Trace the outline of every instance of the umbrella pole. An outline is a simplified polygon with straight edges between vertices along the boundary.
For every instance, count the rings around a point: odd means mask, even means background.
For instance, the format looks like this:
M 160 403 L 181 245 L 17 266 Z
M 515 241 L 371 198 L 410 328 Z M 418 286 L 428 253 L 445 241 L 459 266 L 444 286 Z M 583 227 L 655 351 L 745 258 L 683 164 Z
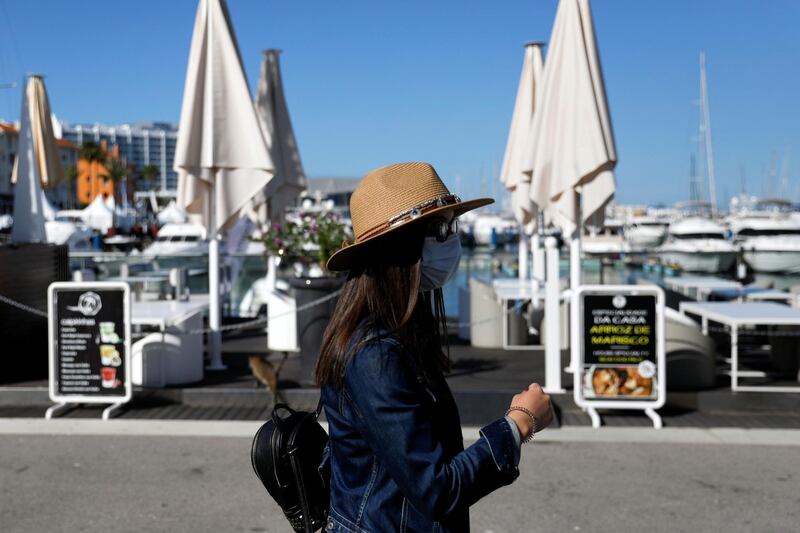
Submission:
M 540 302 L 539 291 L 543 289 L 545 276 L 544 275 L 544 253 L 543 240 L 541 239 L 537 228 L 530 237 L 530 246 L 532 258 L 531 278 L 530 281 L 533 291 L 533 296 L 532 300 L 534 308 L 540 308 Z
M 550 236 L 544 239 L 546 280 L 545 285 L 545 307 L 544 311 L 546 320 L 545 343 L 545 380 L 544 391 L 548 393 L 562 393 L 566 391 L 562 388 L 561 377 L 560 319 L 559 252 L 556 237 Z
M 576 291 L 581 284 L 581 245 L 582 223 L 582 213 L 581 209 L 582 197 L 580 187 L 575 192 L 576 227 L 570 243 L 570 288 Z
M 579 187 L 575 192 L 576 227 L 570 243 L 570 291 L 574 294 L 581 285 L 581 236 L 582 230 L 581 191 Z M 577 323 L 573 323 L 569 329 L 570 333 L 570 363 L 568 367 L 565 371 L 569 373 L 577 372 L 577 352 L 579 344 L 579 333 Z
M 209 342 L 210 362 L 206 369 L 211 370 L 223 370 L 227 368 L 222 362 L 221 351 L 221 333 L 220 329 L 221 319 L 220 284 L 219 237 L 216 220 L 216 210 L 218 178 L 214 170 L 214 181 L 210 204 L 209 267 L 208 275 L 209 287 Z
M 528 281 L 529 278 L 528 273 L 528 254 L 529 256 L 528 238 L 525 232 L 524 225 L 520 224 L 519 226 L 518 265 L 518 273 L 520 282 Z

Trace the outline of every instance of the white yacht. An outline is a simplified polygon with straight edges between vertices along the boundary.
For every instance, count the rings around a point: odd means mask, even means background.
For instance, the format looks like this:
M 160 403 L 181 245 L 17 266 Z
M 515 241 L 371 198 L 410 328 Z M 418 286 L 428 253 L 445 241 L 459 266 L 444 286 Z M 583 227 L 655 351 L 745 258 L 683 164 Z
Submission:
M 668 229 L 666 242 L 657 248 L 656 252 L 660 257 L 663 263 L 679 265 L 684 271 L 709 273 L 726 272 L 733 267 L 737 257 L 738 247 L 727 239 L 727 228 L 723 225 L 707 218 L 696 216 L 691 216 L 673 222 Z
M 45 232 L 48 243 L 60 245 L 66 244 L 72 250 L 87 250 L 91 248 L 91 239 L 94 233 L 92 229 L 85 223 L 80 215 L 80 211 L 60 211 L 55 215 L 54 220 L 45 220 Z
M 517 241 L 519 237 L 519 230 L 517 222 L 512 217 L 486 213 L 477 213 L 471 216 L 469 213 L 459 218 L 462 233 L 464 234 L 467 241 L 478 246 L 489 246 L 502 245 Z
M 666 237 L 667 233 L 668 221 L 652 216 L 632 217 L 626 224 L 623 231 L 626 243 L 630 250 L 646 250 L 654 248 L 660 245 Z
M 153 257 L 189 255 L 198 255 L 208 253 L 208 244 L 205 227 L 191 223 L 168 223 L 161 227 L 154 242 L 142 252 L 142 256 Z
M 800 220 L 787 211 L 789 205 L 778 205 L 774 202 L 766 203 L 760 202 L 751 210 L 731 219 L 730 223 L 736 242 L 741 246 L 744 261 L 756 272 L 773 273 L 800 273 Z
M 621 254 L 625 251 L 625 244 L 622 235 L 623 223 L 618 219 L 610 217 L 605 217 L 602 228 L 592 225 L 587 225 L 588 234 L 583 236 L 581 242 L 582 253 L 586 256 L 599 256 L 609 258 L 619 258 Z

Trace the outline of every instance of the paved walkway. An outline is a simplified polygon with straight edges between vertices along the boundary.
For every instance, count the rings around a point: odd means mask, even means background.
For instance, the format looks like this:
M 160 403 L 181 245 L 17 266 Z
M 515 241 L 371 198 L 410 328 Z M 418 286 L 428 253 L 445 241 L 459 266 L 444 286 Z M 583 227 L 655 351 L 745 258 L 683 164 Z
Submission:
M 0 418 L 0 435 L 111 436 L 206 437 L 252 437 L 263 422 L 258 421 L 186 420 L 156 420 L 114 419 L 106 421 L 94 419 L 60 419 L 46 420 L 39 418 Z M 535 436 L 536 442 L 558 442 L 639 443 L 710 444 L 727 445 L 740 444 L 770 446 L 800 446 L 800 429 L 751 429 L 724 427 L 698 428 L 665 428 L 657 430 L 651 428 L 609 427 L 595 429 L 584 427 L 548 428 Z M 467 426 L 462 428 L 465 440 L 476 440 L 479 436 L 479 427 Z
M 670 532 L 681 531 L 772 532 L 795 531 L 800 519 L 797 434 L 785 434 L 785 445 L 752 444 L 763 439 L 774 444 L 778 434 L 769 430 L 681 430 L 605 429 L 597 431 L 578 428 L 543 432 L 535 443 L 524 447 L 519 481 L 488 496 L 471 509 L 473 533 L 559 532 Z M 17 533 L 60 532 L 244 532 L 291 533 L 288 524 L 251 471 L 249 452 L 252 423 L 167 422 L 93 421 L 34 421 L 27 427 L 9 427 L 10 420 L 1 420 L 0 425 L 7 434 L 0 436 L 0 514 L 3 530 Z M 23 434 L 45 426 L 59 435 Z M 75 434 L 85 431 L 98 433 L 98 429 L 126 434 Z M 143 436 L 146 428 L 157 428 L 160 434 Z M 733 444 L 745 438 L 750 444 Z

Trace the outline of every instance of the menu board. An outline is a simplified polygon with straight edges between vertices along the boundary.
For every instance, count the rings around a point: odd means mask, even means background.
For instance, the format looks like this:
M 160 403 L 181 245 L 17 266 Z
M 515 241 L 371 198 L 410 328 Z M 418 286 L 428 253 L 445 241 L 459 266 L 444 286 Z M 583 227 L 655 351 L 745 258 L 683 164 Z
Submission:
M 605 402 L 657 402 L 663 395 L 664 388 L 663 361 L 663 297 L 660 289 L 638 286 L 599 286 L 582 288 L 578 297 L 580 356 L 575 386 L 576 400 L 580 398 L 580 403 Z
M 131 395 L 131 385 L 129 363 L 130 339 L 129 314 L 130 301 L 127 284 L 103 282 L 93 283 L 54 283 L 49 287 L 50 395 L 53 401 L 112 403 L 128 401 Z

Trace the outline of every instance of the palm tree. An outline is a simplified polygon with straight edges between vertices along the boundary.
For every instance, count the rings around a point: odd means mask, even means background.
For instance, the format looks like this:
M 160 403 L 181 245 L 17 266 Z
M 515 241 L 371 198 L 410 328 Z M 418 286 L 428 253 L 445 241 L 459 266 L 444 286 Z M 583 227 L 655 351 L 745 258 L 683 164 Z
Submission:
M 70 208 L 74 207 L 75 197 L 76 199 L 77 192 L 74 192 L 75 188 L 74 186 L 77 180 L 78 173 L 76 165 L 69 165 L 65 170 L 64 174 L 68 189 L 69 205 Z
M 141 171 L 141 176 L 144 182 L 147 189 L 152 189 L 152 183 L 155 179 L 160 173 L 160 169 L 156 165 L 148 164 L 143 167 Z
M 106 171 L 107 178 L 112 181 L 114 192 L 118 191 L 118 185 L 122 179 L 127 175 L 127 167 L 118 158 L 108 158 L 105 162 L 104 166 Z
M 82 145 L 79 151 L 79 158 L 90 162 L 103 162 L 106 160 L 106 156 L 102 148 L 96 143 L 92 141 L 85 141 Z

